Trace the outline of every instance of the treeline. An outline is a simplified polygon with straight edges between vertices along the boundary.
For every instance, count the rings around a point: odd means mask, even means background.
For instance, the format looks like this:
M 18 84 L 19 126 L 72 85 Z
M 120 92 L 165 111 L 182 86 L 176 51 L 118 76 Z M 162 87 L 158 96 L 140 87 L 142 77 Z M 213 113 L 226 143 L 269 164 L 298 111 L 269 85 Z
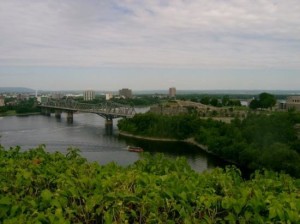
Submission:
M 145 96 L 138 96 L 134 98 L 128 99 L 121 99 L 123 98 L 117 99 L 118 98 L 111 99 L 112 102 L 116 102 L 117 103 L 130 105 L 135 106 L 148 106 L 161 103 L 163 100 L 157 97 L 149 96 L 143 95 Z
M 239 99 L 241 99 L 245 98 L 244 94 L 243 96 L 236 95 L 238 96 L 220 95 L 203 95 L 195 94 L 193 95 L 180 95 L 176 97 L 177 99 L 182 100 L 189 100 L 193 102 L 201 103 L 205 105 L 209 105 L 217 107 L 234 106 L 241 106 L 241 103 Z M 236 98 L 236 97 L 240 97 L 241 98 Z
M 161 103 L 161 102 L 166 101 L 157 97 L 156 97 L 145 95 L 141 95 L 133 98 L 113 98 L 107 101 L 105 98 L 105 96 L 96 96 L 96 98 L 91 101 L 84 101 L 83 97 L 78 98 L 75 100 L 81 103 L 98 104 L 100 104 L 110 102 L 112 102 L 126 105 L 137 106 L 148 106 Z
M 40 112 L 40 108 L 37 107 L 37 103 L 35 99 L 33 98 L 29 98 L 31 99 L 26 99 L 20 100 L 16 102 L 11 103 L 10 101 L 6 102 L 6 105 L 2 107 L 0 107 L 0 113 L 6 114 L 5 113 L 8 111 L 14 111 L 18 114 L 31 113 Z
M 207 146 L 209 151 L 213 152 L 221 157 L 235 162 L 252 170 L 257 169 L 266 168 L 278 171 L 284 171 L 294 176 L 300 177 L 300 142 L 297 136 L 295 125 L 300 122 L 300 117 L 299 113 L 291 111 L 283 113 L 272 113 L 271 115 L 261 114 L 258 115 L 249 113 L 247 117 L 243 120 L 235 119 L 229 124 L 223 122 L 210 119 L 202 119 L 193 115 L 184 115 L 170 116 L 158 115 L 149 113 L 145 114 L 139 114 L 131 119 L 124 119 L 119 121 L 118 126 L 120 130 L 137 135 L 154 137 L 182 139 L 193 138 L 199 143 Z
M 19 148 L 3 149 L 0 145 L 0 223 L 6 224 L 15 223 L 153 223 L 168 223 L 172 224 L 183 223 L 299 223 L 300 200 L 299 195 L 300 188 L 299 181 L 287 175 L 270 172 L 256 172 L 250 180 L 243 180 L 238 169 L 229 168 L 225 170 L 217 169 L 200 174 L 191 169 L 185 159 L 168 160 L 161 155 L 152 156 L 146 155 L 134 164 L 126 167 L 122 167 L 112 163 L 102 166 L 97 163 L 89 163 L 79 155 L 77 150 L 70 149 L 66 155 L 59 153 L 46 153 L 44 147 L 21 152 Z

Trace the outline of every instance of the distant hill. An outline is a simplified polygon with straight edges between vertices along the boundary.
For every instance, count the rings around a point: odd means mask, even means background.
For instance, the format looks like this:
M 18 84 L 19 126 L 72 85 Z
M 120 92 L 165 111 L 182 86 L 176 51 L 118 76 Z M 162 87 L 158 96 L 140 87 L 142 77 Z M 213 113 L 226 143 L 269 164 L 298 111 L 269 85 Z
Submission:
M 36 91 L 34 90 L 29 88 L 19 87 L 0 87 L 0 93 L 33 93 Z

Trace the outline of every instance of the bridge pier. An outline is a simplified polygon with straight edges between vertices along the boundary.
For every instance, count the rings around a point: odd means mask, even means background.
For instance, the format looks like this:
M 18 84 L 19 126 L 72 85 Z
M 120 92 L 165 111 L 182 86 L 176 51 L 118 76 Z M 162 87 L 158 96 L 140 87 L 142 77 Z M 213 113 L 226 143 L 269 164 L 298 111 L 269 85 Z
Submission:
M 108 127 L 112 127 L 113 125 L 113 119 L 109 117 L 106 117 L 106 119 L 105 126 Z
M 113 119 L 109 117 L 106 117 L 105 126 L 105 130 L 107 135 L 112 135 L 113 131 Z
M 45 107 L 42 111 L 42 114 L 47 116 L 51 116 L 51 110 L 46 108 Z
M 72 122 L 73 124 L 73 111 L 67 111 L 67 122 L 71 124 Z
M 59 119 L 61 118 L 62 111 L 60 110 L 55 110 L 55 116 L 58 120 Z

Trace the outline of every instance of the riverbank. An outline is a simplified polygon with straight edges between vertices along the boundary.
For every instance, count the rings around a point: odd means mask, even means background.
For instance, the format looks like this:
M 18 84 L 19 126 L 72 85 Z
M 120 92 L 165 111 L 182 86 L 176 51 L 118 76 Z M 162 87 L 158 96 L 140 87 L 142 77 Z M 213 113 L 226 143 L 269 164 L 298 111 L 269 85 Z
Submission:
M 15 116 L 26 116 L 37 115 L 41 115 L 41 112 L 37 112 L 25 113 L 20 113 L 10 112 L 8 113 L 0 113 L 0 117 Z
M 174 139 L 164 138 L 149 137 L 145 136 L 134 135 L 126 132 L 120 131 L 119 130 L 119 135 L 126 136 L 124 137 L 129 137 L 139 139 L 154 141 L 172 142 L 180 142 L 181 140 Z
M 237 166 L 242 167 L 241 165 L 234 161 L 229 160 L 221 157 L 217 154 L 213 152 L 208 149 L 208 146 L 196 142 L 194 138 L 190 138 L 182 140 L 166 138 L 151 137 L 136 135 L 131 134 L 126 132 L 120 131 L 119 130 L 119 135 L 127 137 L 139 139 L 152 141 L 171 142 L 182 142 L 193 145 L 199 148 L 209 154 L 217 157 L 229 163 L 233 164 Z M 245 169 L 244 167 L 243 169 Z
M 128 137 L 139 139 L 154 141 L 169 142 L 182 142 L 194 145 L 200 148 L 204 151 L 210 154 L 217 156 L 216 154 L 208 150 L 208 147 L 204 145 L 198 143 L 192 138 L 187 139 L 183 140 L 174 139 L 166 138 L 151 137 L 135 135 L 126 132 L 120 131 L 119 130 L 119 135 L 123 136 Z

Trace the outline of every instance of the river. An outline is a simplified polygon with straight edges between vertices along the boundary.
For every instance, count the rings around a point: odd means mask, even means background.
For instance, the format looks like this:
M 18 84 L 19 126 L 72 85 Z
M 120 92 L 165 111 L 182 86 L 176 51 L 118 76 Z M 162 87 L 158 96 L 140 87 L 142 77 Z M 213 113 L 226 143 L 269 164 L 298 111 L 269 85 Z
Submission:
M 65 153 L 69 147 L 74 147 L 80 149 L 81 155 L 89 161 L 95 161 L 103 165 L 113 161 L 121 165 L 128 165 L 133 163 L 141 157 L 141 153 L 128 152 L 126 146 L 133 145 L 143 147 L 145 151 L 151 154 L 160 153 L 164 153 L 166 157 L 175 158 L 181 155 L 185 157 L 193 169 L 200 172 L 219 166 L 223 167 L 225 165 L 222 161 L 194 146 L 185 143 L 171 142 L 157 142 L 134 139 L 118 136 L 117 121 L 115 119 L 112 132 L 105 130 L 105 120 L 101 117 L 95 114 L 82 113 L 74 114 L 74 120 L 73 124 L 68 124 L 66 120 L 66 114 L 63 113 L 61 119 L 56 119 L 53 115 L 49 117 L 41 115 L 23 116 L 16 116 L 0 117 L 0 144 L 6 148 L 20 146 L 22 150 L 26 150 L 36 147 L 41 144 L 45 144 L 47 151 L 52 152 L 59 151 Z

